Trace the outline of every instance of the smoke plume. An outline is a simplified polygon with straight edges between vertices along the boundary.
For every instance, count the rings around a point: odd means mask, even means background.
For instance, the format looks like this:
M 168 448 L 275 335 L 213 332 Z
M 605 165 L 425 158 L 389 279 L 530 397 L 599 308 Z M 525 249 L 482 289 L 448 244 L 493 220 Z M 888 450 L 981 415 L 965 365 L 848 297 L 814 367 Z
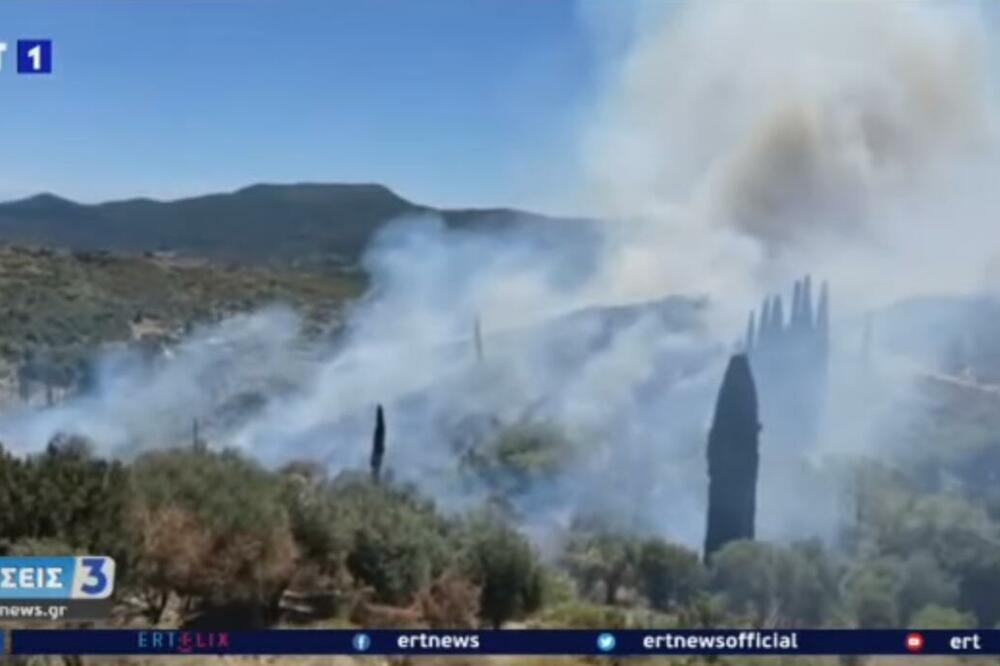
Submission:
M 585 134 L 585 158 L 598 205 L 614 215 L 647 219 L 643 232 L 662 252 L 657 282 L 688 292 L 707 272 L 719 276 L 706 282 L 720 298 L 752 277 L 772 289 L 789 282 L 807 266 L 830 279 L 862 309 L 921 290 L 966 290 L 979 286 L 994 248 L 975 246 L 974 237 L 988 231 L 997 196 L 986 185 L 997 177 L 995 62 L 986 17 L 970 4 L 853 2 L 849 3 L 705 2 L 686 4 L 658 23 L 644 24 Z

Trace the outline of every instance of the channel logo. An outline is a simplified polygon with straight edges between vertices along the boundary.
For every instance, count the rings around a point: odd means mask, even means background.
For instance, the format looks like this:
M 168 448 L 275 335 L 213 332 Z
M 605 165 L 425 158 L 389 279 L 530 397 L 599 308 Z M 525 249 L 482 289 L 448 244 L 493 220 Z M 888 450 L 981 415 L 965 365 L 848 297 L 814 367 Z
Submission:
M 113 558 L 101 556 L 63 557 L 0 557 L 0 599 L 32 600 L 36 599 L 63 600 L 67 599 L 86 600 L 107 599 L 114 590 L 115 565 Z
M 16 41 L 14 53 L 16 57 L 16 70 L 18 74 L 35 75 L 51 74 L 53 65 L 53 48 L 52 41 L 47 39 L 23 39 Z M 4 71 L 5 67 L 8 68 L 7 55 L 10 49 L 8 43 L 0 41 L 0 72 Z
M 912 653 L 920 653 L 924 648 L 924 638 L 922 634 L 918 632 L 911 632 L 906 635 L 905 644 L 907 650 Z
M 207 632 L 201 631 L 152 630 L 137 632 L 137 647 L 141 652 L 158 653 L 170 653 L 175 652 L 184 654 L 201 653 L 215 654 L 230 651 L 230 634 L 226 632 Z

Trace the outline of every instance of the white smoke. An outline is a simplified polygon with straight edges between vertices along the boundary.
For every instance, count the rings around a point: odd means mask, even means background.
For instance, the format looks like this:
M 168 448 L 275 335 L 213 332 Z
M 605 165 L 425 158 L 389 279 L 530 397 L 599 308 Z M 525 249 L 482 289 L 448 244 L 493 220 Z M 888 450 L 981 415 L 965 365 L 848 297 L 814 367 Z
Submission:
M 807 266 L 837 282 L 838 293 L 865 308 L 922 290 L 967 290 L 978 285 L 995 249 L 976 240 L 992 228 L 997 170 L 997 102 L 992 85 L 996 71 L 985 17 L 968 4 L 855 2 L 690 2 L 658 23 L 644 25 L 595 121 L 586 130 L 585 156 L 597 205 L 616 215 L 646 218 L 663 254 L 657 280 L 687 292 L 708 273 L 726 276 L 710 284 L 720 298 L 752 276 L 767 287 L 785 283 Z M 677 269 L 676 256 L 695 258 Z
M 295 383 L 306 370 L 295 351 L 299 328 L 298 317 L 286 309 L 273 309 L 233 318 L 214 326 L 197 329 L 184 342 L 153 361 L 141 352 L 122 349 L 102 354 L 96 367 L 93 387 L 82 395 L 45 410 L 29 407 L 7 411 L 0 420 L 0 439 L 15 452 L 38 450 L 58 434 L 78 434 L 92 439 L 105 454 L 128 455 L 144 448 L 173 445 L 190 440 L 196 419 L 206 425 L 223 413 L 228 401 L 251 392 L 274 394 Z

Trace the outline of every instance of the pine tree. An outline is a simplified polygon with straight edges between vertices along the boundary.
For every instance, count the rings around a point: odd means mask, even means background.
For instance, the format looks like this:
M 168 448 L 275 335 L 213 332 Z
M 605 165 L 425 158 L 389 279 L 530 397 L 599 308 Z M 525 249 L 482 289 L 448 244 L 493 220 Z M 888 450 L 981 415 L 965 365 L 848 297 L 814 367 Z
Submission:
M 376 418 L 370 462 L 372 478 L 375 483 L 380 482 L 382 466 L 385 452 L 385 422 L 382 404 L 378 404 L 376 411 Z
M 740 354 L 730 358 L 718 396 L 713 423 L 709 434 L 707 451 L 709 480 L 709 495 L 707 525 L 704 554 L 706 560 L 728 542 L 739 539 L 753 539 L 754 533 L 756 494 L 759 460 L 759 422 L 756 390 L 750 366 L 746 355 Z

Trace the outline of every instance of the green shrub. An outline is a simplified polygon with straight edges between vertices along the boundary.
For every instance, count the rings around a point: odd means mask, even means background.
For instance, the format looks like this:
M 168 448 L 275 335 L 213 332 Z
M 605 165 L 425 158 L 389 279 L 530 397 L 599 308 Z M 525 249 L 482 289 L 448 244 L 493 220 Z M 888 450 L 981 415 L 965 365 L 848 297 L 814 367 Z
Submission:
M 970 629 L 975 627 L 977 623 L 974 615 L 970 613 L 964 613 L 953 608 L 930 604 L 921 609 L 913 615 L 907 626 L 917 629 Z
M 544 588 L 544 573 L 536 555 L 531 546 L 521 534 L 497 517 L 488 515 L 473 518 L 466 525 L 463 533 L 465 562 L 469 578 L 481 587 L 480 610 L 483 619 L 495 628 L 499 628 L 506 622 L 537 610 L 542 605 Z
M 654 609 L 667 610 L 690 603 L 703 589 L 706 582 L 706 575 L 697 553 L 681 546 L 669 543 L 660 539 L 652 538 L 644 541 L 638 549 L 637 577 L 640 590 Z
M 144 535 L 143 559 L 171 567 L 171 559 L 184 552 L 191 562 L 192 573 L 182 579 L 193 589 L 183 591 L 207 604 L 220 605 L 237 603 L 273 608 L 295 570 L 297 555 L 283 498 L 280 478 L 230 450 L 218 453 L 202 448 L 151 452 L 142 456 L 133 463 L 132 475 L 137 495 L 135 509 L 136 531 Z M 168 584 L 176 584 L 178 580 L 154 566 L 153 573 Z M 176 536 L 172 539 L 166 526 L 175 528 Z
M 0 509 L 0 536 L 9 542 L 25 540 L 54 540 L 66 544 L 71 550 L 109 555 L 115 558 L 125 574 L 132 555 L 133 539 L 127 528 L 127 518 L 131 497 L 126 468 L 118 461 L 111 462 L 94 457 L 89 443 L 77 437 L 56 437 L 44 452 L 20 460 L 0 450 L 0 499 L 4 500 Z
M 636 538 L 604 526 L 576 525 L 565 546 L 562 560 L 563 564 L 578 583 L 583 594 L 590 597 L 600 585 L 603 591 L 603 603 L 610 605 L 617 603 L 619 590 L 635 583 L 639 544 Z
M 373 589 L 376 600 L 382 603 L 401 604 L 409 603 L 417 592 L 443 573 L 455 557 L 455 526 L 438 513 L 433 503 L 422 497 L 412 489 L 393 486 L 387 483 L 372 484 L 366 474 L 342 474 L 324 489 L 325 512 L 329 517 L 327 542 L 335 548 L 344 548 L 344 562 L 349 572 L 358 582 Z
M 745 617 L 756 625 L 821 626 L 835 615 L 838 603 L 838 584 L 839 574 L 817 542 L 803 542 L 787 547 L 758 542 L 736 541 L 728 544 L 714 555 L 711 567 L 711 587 L 720 597 L 727 612 L 738 617 Z
M 477 480 L 485 484 L 496 497 L 508 500 L 526 494 L 539 485 L 549 482 L 575 461 L 573 443 L 559 430 L 547 424 L 525 422 L 509 426 L 498 431 L 492 438 L 469 450 L 463 461 L 463 469 L 472 473 Z
M 541 627 L 553 627 L 569 629 L 623 629 L 629 626 L 627 613 L 624 609 L 580 601 L 563 603 L 547 608 L 535 618 L 534 623 Z

